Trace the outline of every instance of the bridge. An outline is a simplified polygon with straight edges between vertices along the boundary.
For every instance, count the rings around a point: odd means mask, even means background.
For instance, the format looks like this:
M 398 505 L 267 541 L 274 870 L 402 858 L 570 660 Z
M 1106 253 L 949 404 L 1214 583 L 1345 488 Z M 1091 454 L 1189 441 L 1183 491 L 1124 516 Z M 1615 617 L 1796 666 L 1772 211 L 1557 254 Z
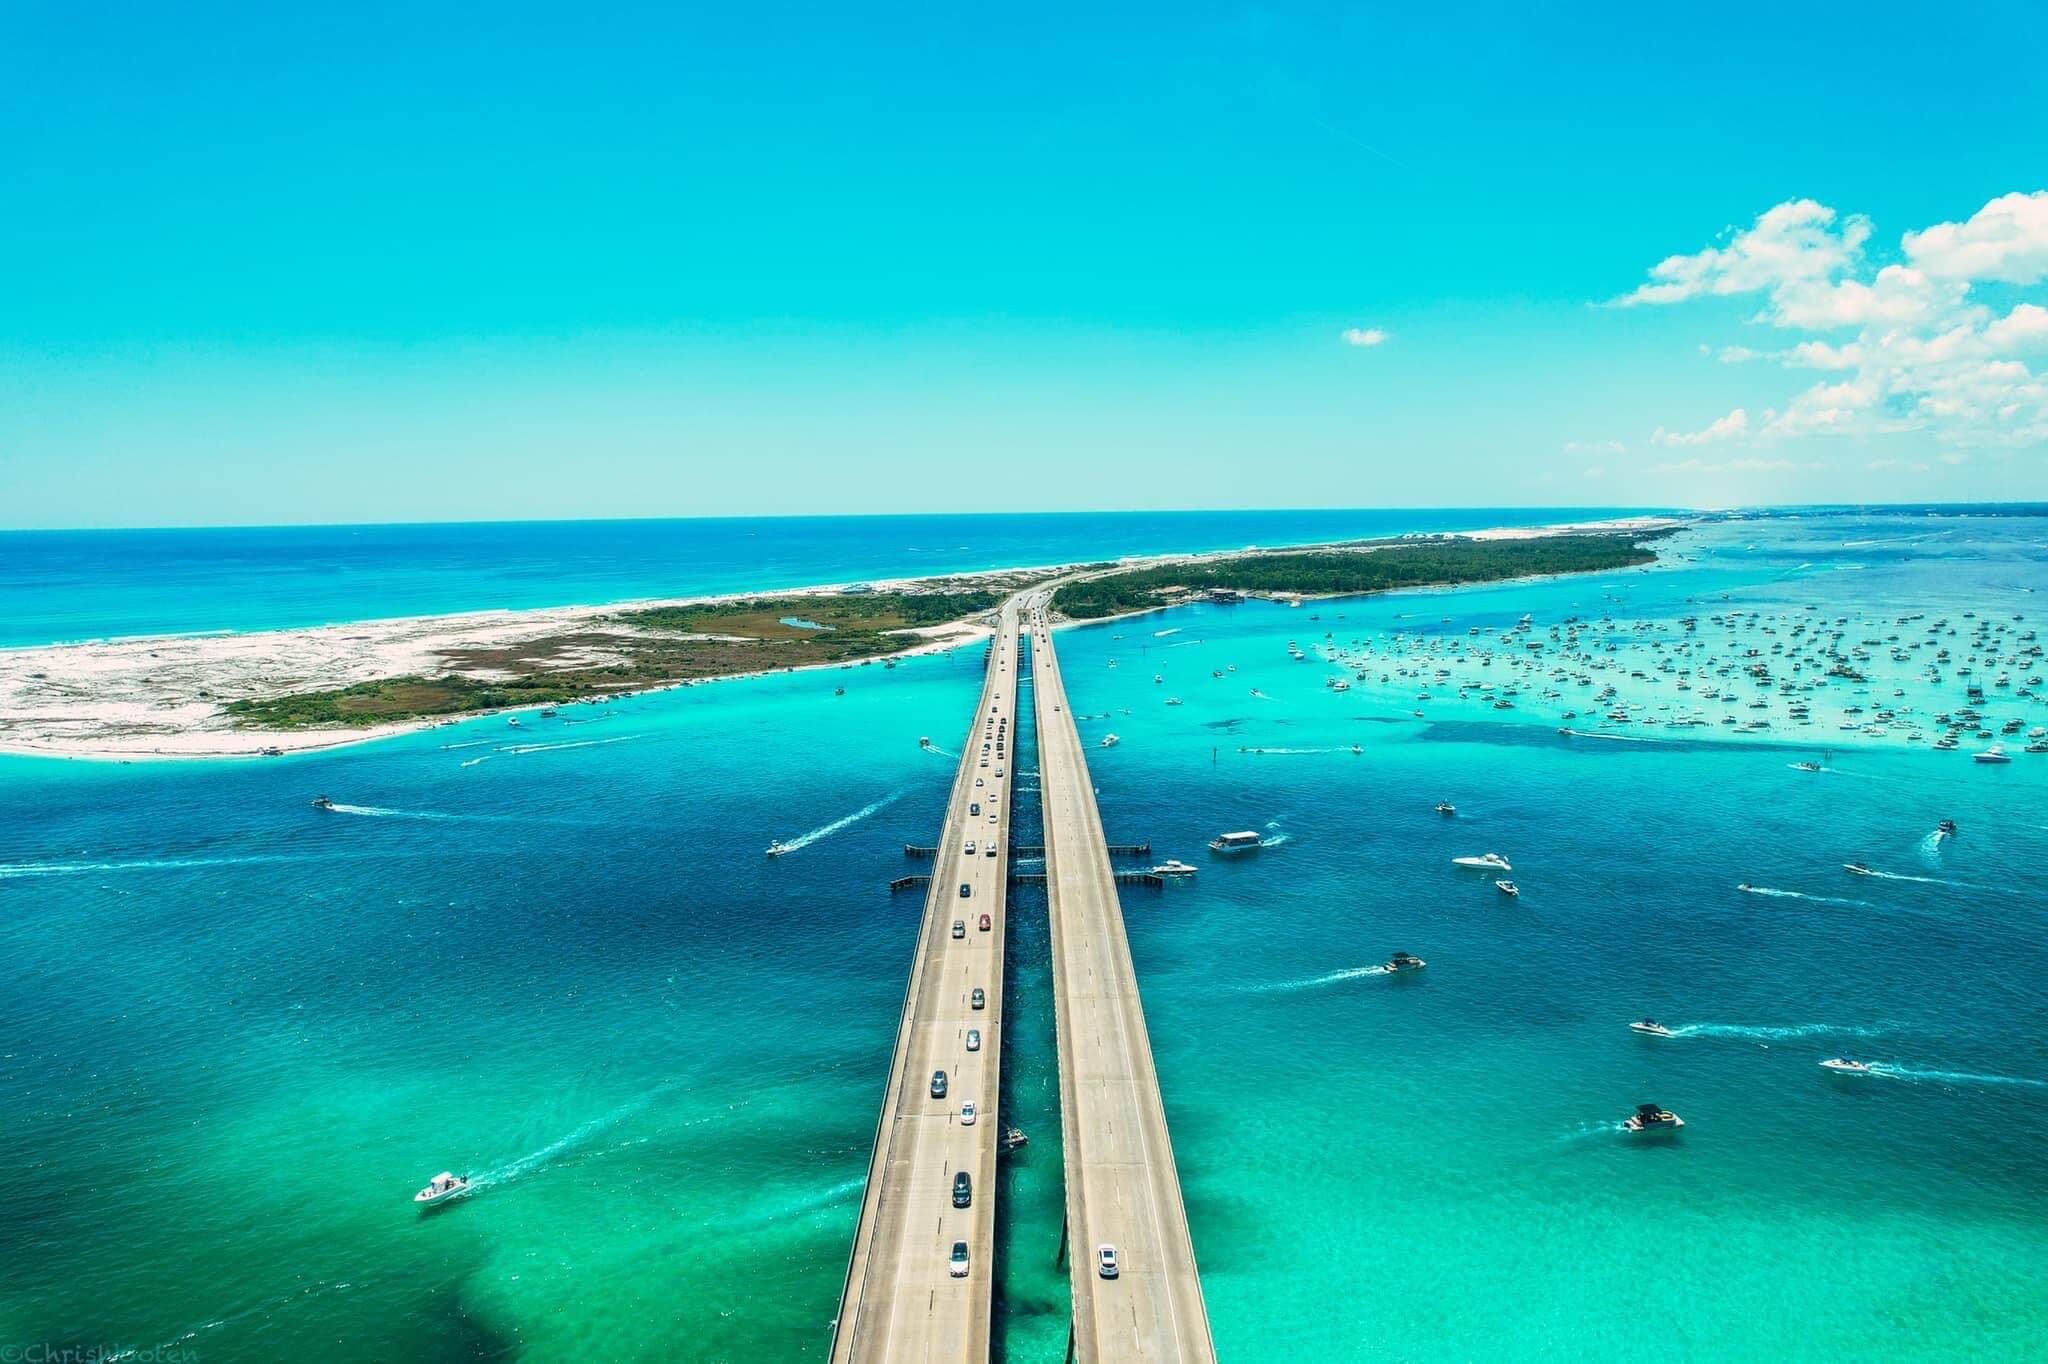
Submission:
M 1011 780 L 1022 620 L 1031 622 L 1048 900 L 1050 911 L 1073 1317 L 1068 1356 L 1077 1361 L 1213 1361 L 1214 1353 L 1109 852 L 1044 613 L 1049 587 L 1006 601 L 938 843 L 833 1340 L 833 1361 L 984 1361 L 990 1352 L 999 1081 Z M 1114 1279 L 1099 1274 L 1097 1249 L 1114 1245 L 1120 1269 Z M 953 1179 L 964 1171 L 972 1181 L 969 1207 L 957 1207 Z M 980 1109 L 978 1122 L 963 1124 L 960 1104 L 970 1098 Z M 933 1071 L 947 1071 L 946 1097 L 932 1097 Z M 968 1030 L 977 1028 L 981 1048 L 967 1051 Z M 971 1006 L 975 988 L 984 991 L 985 1007 Z M 964 1275 L 953 1258 L 965 1243 Z
M 1010 793 L 1019 661 L 1019 616 L 1015 602 L 1005 605 L 990 652 L 981 698 L 967 733 L 932 871 L 832 1344 L 832 1361 L 981 1361 L 989 1356 L 1000 1069 Z M 955 1194 L 955 1177 L 964 1172 L 970 1181 L 965 1208 Z M 946 1073 L 945 1095 L 935 1098 L 934 1072 Z M 973 1102 L 977 1121 L 966 1123 L 962 1105 Z M 954 1264 L 955 1246 L 963 1244 L 966 1263 Z M 978 1033 L 979 1049 L 970 1050 L 970 1029 Z
M 1069 1355 L 1077 1361 L 1214 1361 L 1215 1355 L 1137 983 L 1091 779 L 1043 611 L 1050 594 L 1041 589 L 1028 598 L 1051 931 L 1073 1315 Z M 1114 1280 L 1101 1275 L 1096 1252 L 1113 1245 L 1119 1269 Z

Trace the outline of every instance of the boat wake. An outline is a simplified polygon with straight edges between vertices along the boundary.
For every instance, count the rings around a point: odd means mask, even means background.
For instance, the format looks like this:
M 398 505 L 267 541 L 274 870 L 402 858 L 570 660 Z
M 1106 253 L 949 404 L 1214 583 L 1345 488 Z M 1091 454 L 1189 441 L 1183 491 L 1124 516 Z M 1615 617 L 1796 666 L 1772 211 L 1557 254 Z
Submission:
M 308 860 L 300 857 L 277 855 L 247 855 L 242 856 L 141 859 L 85 862 L 56 862 L 0 863 L 0 880 L 50 876 L 61 876 L 116 872 L 194 869 L 240 865 L 282 864 Z
M 1250 993 L 1288 993 L 1316 989 L 1350 980 L 1389 974 L 1383 965 L 1341 969 L 1311 978 L 1251 985 L 1243 988 Z
M 538 1170 L 560 1157 L 582 1146 L 611 1127 L 640 1112 L 662 1094 L 675 1087 L 672 1082 L 658 1086 L 610 1111 L 580 1125 L 564 1136 L 492 1170 L 473 1177 L 472 1183 L 475 1190 L 508 1183 Z
M 781 844 L 784 853 L 792 852 L 806 847 L 872 815 L 898 800 L 904 792 L 898 791 L 877 800 L 848 815 L 812 830 Z
M 1872 1074 L 1892 1078 L 1914 1081 L 1959 1085 L 2013 1086 L 2031 1088 L 2048 1088 L 2048 1080 L 1969 1072 L 1960 1072 L 1886 1063 L 1873 1063 L 1870 1068 Z
M 1560 732 L 1569 737 L 1604 740 L 1614 742 L 1645 744 L 1660 744 L 1668 741 L 1649 737 L 1629 735 L 1600 731 L 1589 731 L 1566 728 Z
M 1556 1140 L 1561 1145 L 1597 1138 L 1613 1137 L 1626 1129 L 1620 1121 L 1591 1122 L 1582 1120 L 1578 1125 L 1559 1134 Z
M 1793 1040 L 1811 1037 L 1830 1036 L 1874 1037 L 1882 1034 L 1884 1030 L 1876 1027 L 1815 1023 L 1783 1026 L 1762 1026 L 1711 1024 L 1696 1024 L 1671 1028 L 1672 1037 L 1713 1037 L 1768 1041 Z
M 496 750 L 499 754 L 515 756 L 534 753 L 569 750 L 623 743 L 647 737 L 641 733 L 600 739 L 576 740 L 548 743 L 505 745 Z
M 357 805 L 339 802 L 334 802 L 325 807 L 325 811 L 366 817 L 429 820 L 446 820 L 458 818 L 455 814 L 427 811 L 411 811 L 382 807 Z
M 1809 894 L 1793 890 L 1756 886 L 1739 887 L 1744 893 L 1775 898 L 1791 898 L 1812 902 L 1852 907 L 1871 908 L 1870 903 L 1862 900 Z
M 1266 755 L 1318 755 L 1344 752 L 1348 750 L 1335 747 L 1240 747 L 1239 753 Z

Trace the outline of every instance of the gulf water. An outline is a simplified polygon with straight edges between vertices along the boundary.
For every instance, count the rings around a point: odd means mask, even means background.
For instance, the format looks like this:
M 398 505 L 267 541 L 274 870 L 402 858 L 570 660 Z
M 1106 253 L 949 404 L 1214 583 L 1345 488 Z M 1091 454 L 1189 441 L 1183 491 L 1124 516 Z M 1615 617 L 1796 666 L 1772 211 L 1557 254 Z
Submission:
M 1702 732 L 1661 744 L 1572 742 L 1542 706 L 1418 705 L 1394 688 L 1330 689 L 1331 665 L 1285 646 L 1534 619 L 1668 620 L 1709 609 L 2033 616 L 2048 575 L 2038 518 L 1768 520 L 1689 531 L 1656 570 L 1304 606 L 1197 607 L 1062 631 L 1060 656 L 1090 750 L 1107 833 L 1201 865 L 1193 880 L 1123 896 L 1218 1352 L 1228 1360 L 1554 1358 L 1639 1350 L 1709 1360 L 2037 1357 L 2048 1332 L 2047 755 L 1999 766 L 1831 731 L 1825 772 L 1794 771 L 1810 740 Z M 952 766 L 916 740 L 956 752 L 979 681 L 978 649 L 903 663 L 706 686 L 506 726 L 496 719 L 308 758 L 197 764 L 0 763 L 0 1339 L 141 1350 L 177 1342 L 203 1357 L 819 1359 L 827 1347 L 920 905 L 885 888 L 935 831 Z M 1008 1359 L 1058 1360 L 1066 1312 L 1043 896 L 1020 891 L 1013 925 L 1004 1116 L 1033 1137 L 1005 1168 L 998 1297 Z M 421 1216 L 409 1194 L 442 1168 L 481 1176 L 471 1199 Z M 1629 1140 L 1618 1122 L 1645 1100 L 1684 1115 L 1676 1138 Z M 1513 860 L 1518 901 L 1449 859 L 1493 849 Z M 1271 847 L 1225 861 L 1202 844 L 1241 827 L 1268 832 Z M 1021 815 L 1034 818 L 1029 718 L 1020 734 Z M 1396 948 L 1429 960 L 1414 978 L 1370 974 Z M 1816 1062 L 1847 1053 L 1884 1073 L 1835 1078 Z M 1649 1013 L 1681 1035 L 1644 1039 L 1625 1024 Z M 769 861 L 761 848 L 815 833 L 796 854 Z M 1986 707 L 2038 722 L 2037 702 Z
M 1434 510 L 1325 510 L 740 518 L 143 530 L 0 532 L 0 647 L 148 634 L 306 627 L 336 622 L 482 610 L 588 604 L 1085 561 L 1113 556 L 1320 542 L 1421 532 L 1543 524 L 1617 515 L 1615 509 L 1464 509 Z

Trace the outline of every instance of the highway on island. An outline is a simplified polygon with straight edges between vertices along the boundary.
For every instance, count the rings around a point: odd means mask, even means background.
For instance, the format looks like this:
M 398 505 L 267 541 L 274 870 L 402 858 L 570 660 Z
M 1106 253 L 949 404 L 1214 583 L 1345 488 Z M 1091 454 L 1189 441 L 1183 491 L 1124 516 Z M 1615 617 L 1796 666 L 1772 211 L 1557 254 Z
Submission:
M 997 1157 L 1003 1125 L 998 1109 L 1002 1036 L 1004 943 L 1019 654 L 1019 611 L 1014 599 L 1002 608 L 977 712 L 967 730 L 932 873 L 832 1345 L 832 1361 L 983 1361 L 989 1357 Z M 971 1182 L 970 1207 L 956 1207 L 955 1177 L 965 1171 Z M 935 1071 L 947 1074 L 945 1097 L 931 1095 Z M 967 1246 L 964 1275 L 951 1260 L 956 1243 Z M 963 1121 L 962 1105 L 971 1101 L 980 1112 L 972 1125 Z M 969 1050 L 970 1029 L 979 1031 L 979 1050 Z M 975 990 L 983 991 L 984 1007 L 972 1004 Z
M 1046 588 L 1027 595 L 1050 913 L 1073 1316 L 1070 1356 L 1079 1361 L 1214 1361 L 1215 1355 L 1141 1002 L 1092 783 L 1043 612 L 1050 593 Z M 1114 1245 L 1120 1270 L 1114 1280 L 1100 1277 L 1096 1251 Z

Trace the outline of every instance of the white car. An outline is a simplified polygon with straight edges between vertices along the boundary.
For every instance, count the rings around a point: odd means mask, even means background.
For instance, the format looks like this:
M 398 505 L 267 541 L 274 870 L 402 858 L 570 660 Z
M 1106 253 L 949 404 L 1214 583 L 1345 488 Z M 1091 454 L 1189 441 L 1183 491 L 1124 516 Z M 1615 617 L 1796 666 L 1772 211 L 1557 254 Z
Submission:
M 978 1117 L 978 1109 L 976 1103 L 970 1099 L 962 1103 L 960 1111 L 960 1121 L 963 1126 L 975 1125 Z
M 981 1048 L 981 1034 L 979 1029 L 970 1029 L 966 1036 L 966 1051 L 971 1052 L 978 1052 Z
M 971 838 L 965 841 L 963 851 L 964 855 L 971 856 L 975 855 L 977 851 L 977 841 Z
M 1119 1278 L 1120 1270 L 1116 1248 L 1113 1244 L 1103 1244 L 1098 1247 L 1097 1257 L 1098 1271 L 1101 1278 L 1111 1280 Z

